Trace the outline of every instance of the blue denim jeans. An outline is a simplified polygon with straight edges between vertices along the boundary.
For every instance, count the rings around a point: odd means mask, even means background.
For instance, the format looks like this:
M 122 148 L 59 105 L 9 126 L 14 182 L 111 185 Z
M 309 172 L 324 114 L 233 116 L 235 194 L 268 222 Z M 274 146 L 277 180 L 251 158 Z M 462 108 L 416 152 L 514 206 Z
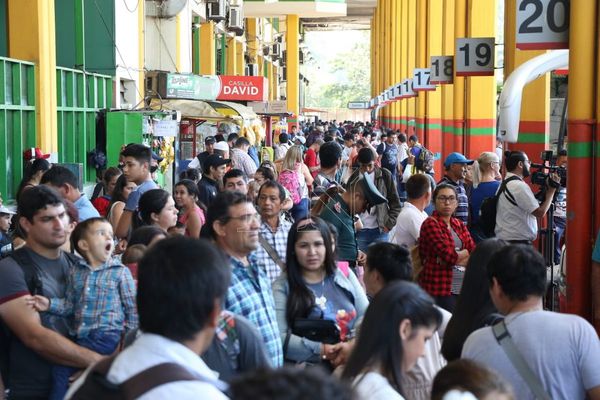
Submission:
M 560 242 L 565 232 L 566 228 L 566 219 L 557 217 L 555 217 L 553 221 L 554 221 L 554 225 L 555 229 L 554 238 L 555 245 L 554 254 L 554 264 L 560 264 L 561 249 L 562 250 Z
M 76 340 L 77 344 L 103 355 L 110 355 L 114 353 L 120 343 L 121 335 L 121 331 L 91 331 L 89 335 L 83 338 Z M 53 384 L 49 399 L 52 400 L 63 400 L 69 387 L 69 378 L 79 369 L 56 364 L 52 369 Z
M 368 246 L 373 243 L 378 242 L 383 242 L 388 241 L 389 234 L 384 232 L 378 228 L 372 229 L 362 229 L 357 232 L 356 236 L 359 250 L 366 253 Z

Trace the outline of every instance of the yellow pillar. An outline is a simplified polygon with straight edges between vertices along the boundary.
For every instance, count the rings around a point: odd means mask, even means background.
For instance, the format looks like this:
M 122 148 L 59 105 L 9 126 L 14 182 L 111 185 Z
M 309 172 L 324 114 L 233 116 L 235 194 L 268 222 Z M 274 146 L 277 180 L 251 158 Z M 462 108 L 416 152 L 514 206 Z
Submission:
M 476 159 L 482 151 L 494 151 L 495 147 L 496 115 L 496 81 L 494 76 L 475 76 L 467 78 L 465 110 L 466 124 L 466 141 L 465 156 Z M 479 1 L 470 0 L 468 19 L 468 37 L 496 37 L 495 24 L 496 6 L 495 2 Z
M 400 73 L 400 54 L 399 29 L 400 25 L 398 16 L 399 16 L 401 10 L 401 6 L 397 0 L 392 2 L 391 23 L 391 32 L 392 38 L 391 45 L 392 49 L 391 53 L 392 59 L 392 73 L 390 86 L 394 85 L 399 82 L 401 78 Z M 391 110 L 392 126 L 395 130 L 400 128 L 400 103 L 397 101 L 391 104 Z
M 405 78 L 409 78 L 412 74 L 415 67 L 416 69 L 416 59 L 417 49 L 416 45 L 417 35 L 417 3 L 413 0 L 407 0 L 408 4 L 407 23 L 408 27 L 407 28 L 407 66 Z M 407 100 L 408 119 L 407 126 L 408 124 L 407 134 L 410 135 L 415 133 L 416 113 L 416 98 L 412 97 Z
M 138 22 L 138 74 L 139 86 L 137 86 L 141 89 L 136 91 L 136 98 L 138 103 L 142 101 L 142 98 L 145 94 L 145 49 L 145 2 L 140 2 L 137 12 Z
M 211 21 L 201 24 L 200 29 L 200 73 L 203 75 L 216 75 L 216 54 L 214 32 L 215 23 Z
M 46 0 L 8 0 L 8 7 L 8 34 L 8 57 L 34 62 L 36 79 L 36 123 L 38 135 L 36 141 L 43 152 L 58 152 L 57 119 L 56 52 L 55 45 L 55 17 L 54 2 Z
M 424 68 L 430 64 L 426 61 L 427 55 L 427 27 L 428 23 L 427 16 L 427 0 L 418 0 L 417 9 L 417 53 L 416 68 Z M 416 133 L 422 142 L 427 145 L 428 139 L 426 135 L 425 118 L 427 97 L 425 93 L 421 93 L 416 99 L 417 105 L 416 114 Z M 413 75 L 414 71 L 412 68 L 409 72 L 409 78 Z
M 379 46 L 381 50 L 380 61 L 381 59 L 381 76 L 379 79 L 379 93 L 383 92 L 387 86 L 387 72 L 390 60 L 389 59 L 389 54 L 387 49 L 388 37 L 387 20 L 386 9 L 388 0 L 379 0 L 379 18 L 381 22 L 381 34 L 380 32 L 381 42 Z M 388 127 L 387 114 L 387 107 L 380 108 L 379 114 L 381 118 L 381 122 L 383 126 Z
M 421 96 L 425 94 L 427 98 L 425 117 L 425 130 L 427 133 L 427 145 L 430 150 L 435 153 L 442 153 L 442 117 L 441 113 L 442 103 L 442 93 L 439 87 L 434 91 L 426 92 L 420 95 Z M 442 54 L 443 22 L 443 6 L 444 0 L 428 0 L 427 31 L 427 50 L 425 60 L 425 68 L 430 66 L 431 56 L 436 56 Z M 441 179 L 442 175 L 442 160 L 435 161 L 434 169 L 436 173 L 436 179 Z
M 511 150 L 523 150 L 532 158 L 538 157 L 541 152 L 549 147 L 549 134 L 550 74 L 545 74 L 524 87 L 519 132 L 519 141 L 515 144 L 510 144 Z M 505 0 L 505 39 L 504 56 L 505 60 L 504 67 L 505 78 L 509 76 L 515 68 L 527 61 L 546 52 L 542 50 L 536 51 L 532 50 L 524 51 L 516 49 L 516 0 Z
M 226 41 L 227 43 L 226 48 L 227 46 L 226 53 L 226 75 L 236 75 L 237 69 L 237 48 L 238 44 L 235 38 L 230 38 L 228 37 Z
M 376 94 L 376 84 L 377 86 L 376 80 L 378 65 L 378 61 L 376 57 L 376 45 L 377 41 L 376 37 L 377 33 L 376 32 L 377 27 L 375 21 L 375 14 L 370 21 L 370 28 L 371 26 L 370 35 L 370 41 L 371 45 L 370 49 L 371 71 L 370 70 L 371 80 L 371 89 L 370 94 L 373 98 Z
M 463 138 L 465 127 L 465 116 L 464 112 L 465 94 L 465 77 L 454 76 L 454 94 L 453 98 L 454 104 L 454 127 L 453 131 L 454 135 L 454 151 L 463 153 L 464 149 Z M 455 0 L 455 29 L 454 31 L 455 39 L 459 38 L 463 38 L 467 36 L 466 24 L 467 6 L 467 0 Z
M 287 58 L 286 62 L 287 72 L 287 102 L 288 110 L 295 116 L 291 118 L 297 117 L 300 111 L 299 108 L 299 19 L 298 15 L 288 15 L 286 21 L 286 36 Z
M 246 21 L 247 43 L 247 49 L 252 63 L 258 63 L 259 46 L 258 35 L 257 22 L 257 18 L 247 18 Z
M 378 0 L 378 5 L 375 10 L 374 19 L 374 25 L 376 30 L 375 39 L 375 54 L 374 54 L 376 62 L 375 75 L 374 93 L 373 95 L 374 97 L 378 96 L 381 91 L 381 73 L 383 68 L 381 54 L 382 31 L 381 26 L 381 17 L 380 19 L 381 10 L 380 6 L 381 0 Z
M 182 30 L 181 23 L 181 13 L 176 15 L 175 22 L 176 22 L 175 37 L 175 67 L 177 72 L 181 72 L 181 28 Z
M 404 79 L 408 77 L 408 34 L 408 0 L 400 0 L 400 8 L 401 8 L 399 21 L 400 29 L 400 48 L 401 50 L 399 55 L 400 59 L 400 82 Z M 407 133 L 408 109 L 408 101 L 405 99 L 400 100 L 402 132 Z
M 383 58 L 382 56 L 383 64 L 383 79 L 381 91 L 385 91 L 391 84 L 391 65 L 392 61 L 391 52 L 391 6 L 392 0 L 382 0 L 382 12 L 383 22 L 382 26 L 383 30 Z M 386 128 L 390 128 L 390 120 L 391 114 L 389 105 L 386 105 L 382 110 L 383 124 Z
M 245 75 L 245 69 L 244 48 L 244 44 L 236 40 L 236 75 L 243 76 Z
M 446 84 L 437 89 L 442 91 L 442 126 L 443 138 L 442 155 L 444 156 L 454 152 L 454 84 Z M 455 51 L 455 45 L 454 34 L 455 28 L 454 24 L 455 6 L 455 0 L 444 0 L 443 17 L 442 54 L 448 56 L 454 55 Z
M 567 264 L 574 267 L 567 270 L 567 312 L 577 314 L 587 319 L 591 317 L 591 302 L 598 301 L 598 282 L 594 282 L 594 296 L 592 301 L 591 281 L 592 277 L 598 279 L 597 266 L 592 276 L 591 263 L 592 244 L 596 236 L 596 232 L 592 230 L 592 220 L 594 216 L 598 218 L 598 200 L 593 214 L 593 205 L 594 188 L 598 187 L 598 167 L 594 172 L 593 149 L 598 155 L 598 148 L 593 147 L 595 115 L 598 94 L 594 90 L 594 83 L 596 75 L 596 61 L 593 55 L 597 54 L 598 38 L 598 2 L 593 0 L 571 1 L 569 45 L 570 49 L 568 103 L 569 116 L 568 127 L 569 137 L 568 150 L 569 164 L 566 190 L 574 195 L 569 197 L 568 207 L 567 230 L 570 234 L 566 235 L 567 257 Z

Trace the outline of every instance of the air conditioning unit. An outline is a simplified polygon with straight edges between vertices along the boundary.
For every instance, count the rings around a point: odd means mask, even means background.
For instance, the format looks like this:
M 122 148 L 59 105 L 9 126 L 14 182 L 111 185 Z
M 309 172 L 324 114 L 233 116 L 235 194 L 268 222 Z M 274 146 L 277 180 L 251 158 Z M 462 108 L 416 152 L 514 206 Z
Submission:
M 278 43 L 276 43 L 272 45 L 271 54 L 272 58 L 274 61 L 278 60 L 281 56 L 281 45 Z
M 269 56 L 271 52 L 271 47 L 269 46 L 264 46 L 262 52 L 264 57 L 265 56 Z
M 283 67 L 282 70 L 282 72 L 280 78 L 280 82 L 286 82 L 287 80 L 287 67 Z
M 241 7 L 230 7 L 229 14 L 227 30 L 235 32 L 238 36 L 243 34 L 244 30 L 243 15 Z
M 304 64 L 304 53 L 301 51 L 299 51 L 299 64 Z
M 217 2 L 211 3 L 207 3 L 207 19 L 209 20 L 218 22 L 226 19 L 227 0 L 218 0 Z
M 245 75 L 248 76 L 257 76 L 259 75 L 258 68 L 258 64 L 252 63 L 251 64 L 247 64 L 246 67 Z

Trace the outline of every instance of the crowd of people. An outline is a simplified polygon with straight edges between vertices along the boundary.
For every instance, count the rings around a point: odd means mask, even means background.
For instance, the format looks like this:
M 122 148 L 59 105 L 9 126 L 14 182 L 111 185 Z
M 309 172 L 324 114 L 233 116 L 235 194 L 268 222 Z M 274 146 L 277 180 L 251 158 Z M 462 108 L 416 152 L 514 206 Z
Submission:
M 77 178 L 70 170 L 39 157 L 29 161 L 16 196 L 17 213 L 0 204 L 0 384 L 7 399 L 171 398 L 242 399 L 551 399 L 600 398 L 600 342 L 592 326 L 580 317 L 543 310 L 543 301 L 547 288 L 547 262 L 531 243 L 538 237 L 537 219 L 545 215 L 559 190 L 566 197 L 558 176 L 550 173 L 542 199 L 524 181 L 530 174 L 530 160 L 524 152 L 484 152 L 474 161 L 457 152 L 443 158 L 443 178 L 436 183 L 434 168 L 435 155 L 419 142 L 418 136 L 366 124 L 347 122 L 305 124 L 278 135 L 272 152 L 259 151 L 238 134 L 206 136 L 204 150 L 180 174 L 171 191 L 159 187 L 152 176 L 159 158 L 143 144 L 129 144 L 122 149 L 119 165 L 108 168 L 89 199 L 80 189 Z

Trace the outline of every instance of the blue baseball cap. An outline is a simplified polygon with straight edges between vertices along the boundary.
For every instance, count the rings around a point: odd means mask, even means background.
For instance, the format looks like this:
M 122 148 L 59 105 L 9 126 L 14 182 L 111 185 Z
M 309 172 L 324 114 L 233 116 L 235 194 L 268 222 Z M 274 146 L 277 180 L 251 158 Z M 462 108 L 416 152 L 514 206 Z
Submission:
M 447 156 L 445 160 L 444 165 L 445 167 L 449 167 L 451 165 L 456 163 L 463 164 L 472 165 L 474 162 L 474 160 L 470 160 L 466 158 L 463 154 L 456 152 L 454 152 Z

